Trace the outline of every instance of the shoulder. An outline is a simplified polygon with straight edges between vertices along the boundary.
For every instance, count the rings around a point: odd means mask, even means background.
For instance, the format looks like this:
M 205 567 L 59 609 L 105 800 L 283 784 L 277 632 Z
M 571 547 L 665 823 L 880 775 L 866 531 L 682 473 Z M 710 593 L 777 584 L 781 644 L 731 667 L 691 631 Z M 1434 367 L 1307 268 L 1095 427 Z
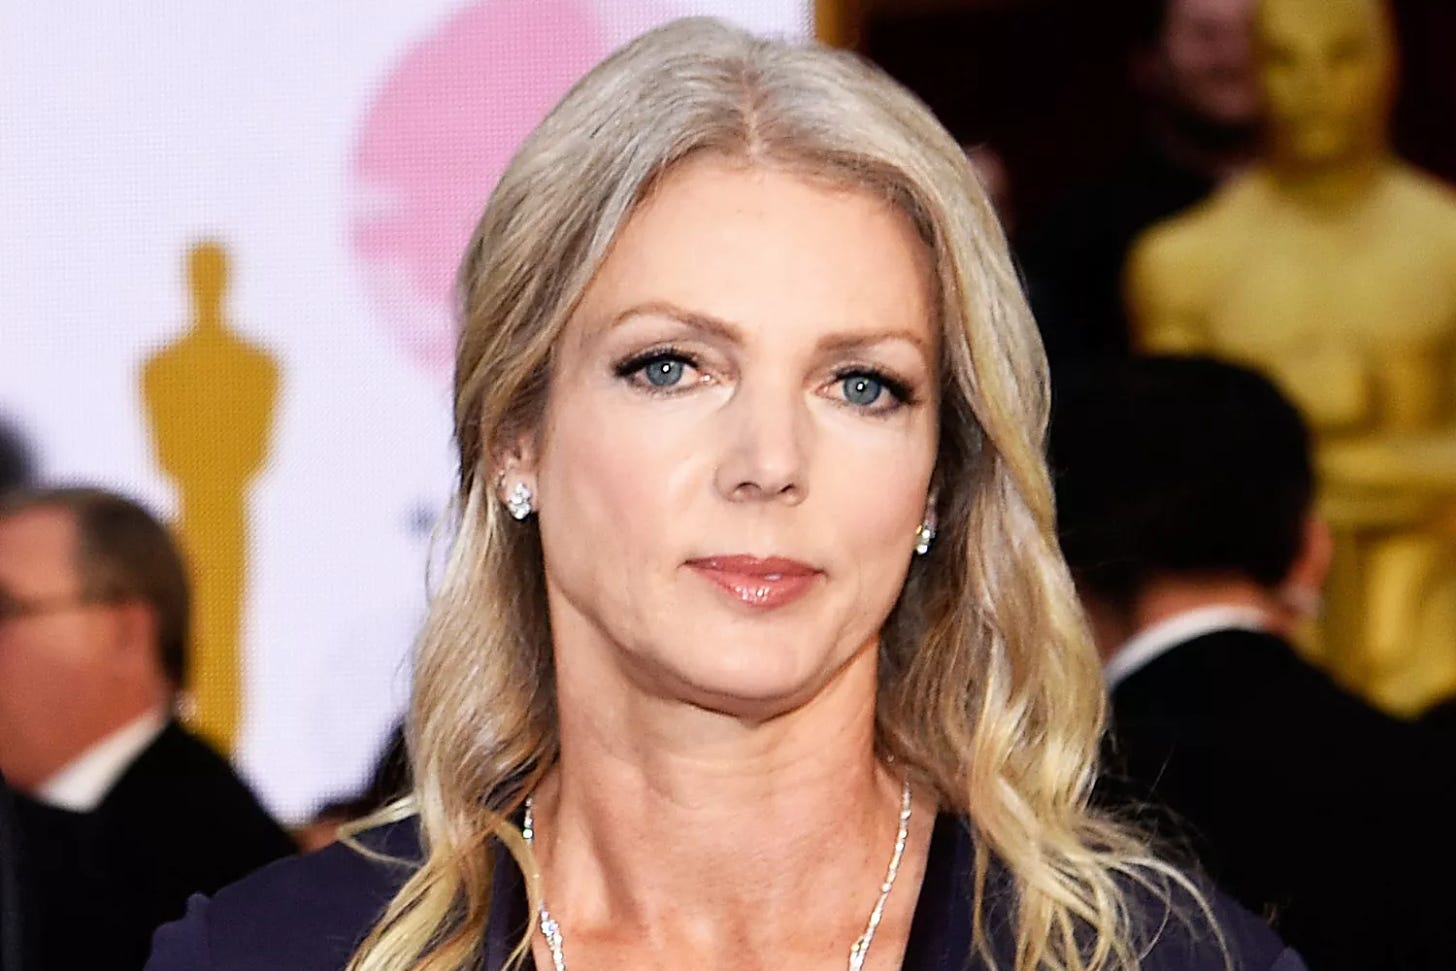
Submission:
M 1390 168 L 1387 185 L 1393 196 L 1399 202 L 1418 207 L 1423 214 L 1444 217 L 1449 220 L 1456 219 L 1456 192 L 1446 183 L 1412 166 L 1403 163 Z
M 192 853 L 197 846 L 210 847 L 204 855 L 210 860 L 233 859 L 245 868 L 226 874 L 226 880 L 234 879 L 256 866 L 297 849 L 226 758 L 173 721 L 131 765 L 106 798 L 103 808 L 108 816 L 139 832 L 152 834 L 160 844 L 178 847 L 182 853 Z
M 119 781 L 108 802 L 114 799 L 124 802 L 140 800 L 152 813 L 160 801 L 157 797 L 159 792 L 171 793 L 174 797 L 167 801 L 173 817 L 195 817 L 201 811 L 222 812 L 224 821 L 231 823 L 238 814 L 268 818 L 255 794 L 227 759 L 202 739 L 172 721 L 136 760 Z M 215 827 L 218 820 L 211 820 L 208 825 Z
M 1223 190 L 1209 199 L 1183 212 L 1152 225 L 1135 239 L 1129 253 L 1129 272 L 1156 282 L 1163 274 L 1177 274 L 1201 267 L 1220 253 L 1223 234 L 1230 219 L 1228 190 Z
M 1123 270 L 1122 286 L 1131 319 L 1138 333 L 1138 343 L 1148 350 L 1182 352 L 1200 349 L 1206 340 L 1201 322 L 1221 281 L 1232 262 L 1230 243 L 1241 235 L 1230 228 L 1228 189 L 1224 189 L 1208 200 L 1180 214 L 1151 226 L 1132 241 Z
M 1133 258 L 1154 269 L 1165 266 L 1174 270 L 1206 265 L 1209 260 L 1220 260 L 1238 251 L 1242 243 L 1241 233 L 1259 220 L 1268 196 L 1267 177 L 1256 170 L 1239 176 L 1218 188 L 1202 201 L 1152 226 L 1139 236 L 1133 249 Z
M 1286 643 L 1276 636 L 1263 631 L 1229 627 L 1198 633 L 1171 646 L 1129 676 L 1129 680 L 1144 674 L 1170 675 L 1182 672 L 1201 681 L 1212 676 L 1232 677 L 1241 682 L 1245 678 L 1244 671 L 1250 667 L 1261 670 L 1287 667 L 1287 660 L 1293 656 Z
M 1359 724 L 1363 729 L 1375 732 L 1401 724 L 1395 719 L 1380 712 L 1334 681 L 1330 676 L 1304 659 L 1290 642 L 1274 633 L 1226 628 L 1199 636 L 1169 653 L 1168 659 L 1184 664 L 1187 677 L 1196 679 L 1210 691 L 1218 690 L 1239 698 L 1244 706 L 1261 704 L 1298 718 L 1309 718 L 1317 711 L 1323 718 L 1350 720 Z
M 1200 886 L 1197 897 L 1184 883 L 1160 872 L 1142 870 L 1121 880 L 1131 938 L 1140 971 L 1307 971 L 1301 959 L 1267 926 L 1224 895 Z M 964 818 L 943 813 L 937 822 L 905 967 L 917 971 L 938 971 L 963 966 L 967 955 L 973 952 L 972 917 L 974 858 L 972 828 Z M 992 860 L 986 883 L 984 922 L 990 947 L 1000 961 L 1012 963 L 1016 950 L 1014 935 L 1016 891 L 1005 866 Z
M 158 930 L 148 971 L 335 971 L 344 967 L 354 950 L 422 859 L 416 820 L 412 818 L 368 831 L 357 838 L 365 852 L 340 842 L 317 852 L 276 862 L 227 887 L 210 899 L 194 896 L 183 919 Z
M 1128 896 L 1136 941 L 1143 956 L 1138 966 L 1145 971 L 1306 971 L 1303 962 L 1264 922 L 1212 887 L 1200 887 L 1201 901 L 1186 888 L 1164 877 L 1129 883 Z
M 1367 705 L 1306 661 L 1284 639 L 1265 632 L 1230 629 L 1205 633 L 1175 646 L 1126 677 L 1111 690 L 1114 735 L 1123 741 L 1142 724 L 1163 745 L 1172 741 L 1166 730 L 1168 725 L 1205 726 L 1205 743 L 1221 749 L 1255 745 L 1266 761 L 1301 744 L 1337 752 L 1339 747 L 1317 739 L 1343 729 L 1366 740 L 1359 747 L 1401 743 L 1404 733 L 1397 722 Z
M 176 720 L 168 723 L 148 748 L 141 753 L 128 771 L 128 777 L 175 779 L 180 771 L 186 771 L 189 786 L 195 785 L 199 777 L 210 780 L 223 779 L 231 781 L 239 780 L 230 763 L 206 742 L 185 729 Z
M 1392 168 L 1387 185 L 1394 216 L 1401 228 L 1418 232 L 1424 243 L 1442 248 L 1447 256 L 1456 257 L 1456 193 L 1449 185 L 1409 165 L 1402 164 Z
M 1282 683 L 1305 678 L 1313 669 L 1301 659 L 1289 643 L 1276 635 L 1262 631 L 1237 628 L 1225 628 L 1197 634 L 1174 645 L 1131 673 L 1114 693 L 1114 698 L 1124 685 L 1140 687 L 1156 683 L 1162 691 L 1171 683 L 1187 683 L 1184 687 L 1208 694 L 1247 687 L 1248 680 L 1254 674 L 1281 682 L 1281 690 L 1286 690 Z

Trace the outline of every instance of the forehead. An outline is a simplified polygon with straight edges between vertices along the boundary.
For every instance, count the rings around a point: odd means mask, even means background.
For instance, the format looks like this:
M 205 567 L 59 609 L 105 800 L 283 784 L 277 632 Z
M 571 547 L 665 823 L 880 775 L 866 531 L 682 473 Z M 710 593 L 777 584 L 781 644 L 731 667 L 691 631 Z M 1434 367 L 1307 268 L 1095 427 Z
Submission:
M 66 510 L 48 507 L 39 507 L 0 517 L 0 584 L 13 591 L 28 590 L 73 577 L 75 570 L 76 527 L 73 516 Z
M 1190 23 L 1246 24 L 1254 12 L 1257 0 L 1171 0 L 1167 10 L 1166 21 L 1171 25 Z
M 1259 13 L 1259 33 L 1267 39 L 1278 40 L 1289 38 L 1322 39 L 1377 34 L 1381 27 L 1381 10 L 1377 0 L 1263 0 Z
M 930 307 L 930 255 L 907 215 L 868 189 L 840 186 L 775 167 L 743 164 L 711 154 L 689 160 L 671 171 L 625 223 L 587 294 L 583 317 L 613 304 L 655 298 L 746 325 L 788 322 L 852 328 L 871 323 L 917 329 L 933 343 Z

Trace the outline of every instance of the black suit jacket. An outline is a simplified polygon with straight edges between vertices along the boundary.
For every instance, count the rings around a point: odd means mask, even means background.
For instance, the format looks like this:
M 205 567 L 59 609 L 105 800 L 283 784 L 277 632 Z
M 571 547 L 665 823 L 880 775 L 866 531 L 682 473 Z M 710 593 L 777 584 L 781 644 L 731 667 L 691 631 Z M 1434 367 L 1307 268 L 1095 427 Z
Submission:
M 1449 942 L 1452 896 L 1431 866 L 1450 837 L 1449 821 L 1436 832 L 1420 793 L 1416 738 L 1411 727 L 1375 711 L 1302 661 L 1287 643 L 1269 634 L 1231 629 L 1207 634 L 1171 648 L 1112 688 L 1112 721 L 1104 797 L 1122 803 L 1150 802 L 1145 818 L 1166 837 L 1192 850 L 1220 884 L 1251 909 L 1269 916 L 1314 969 L 1456 969 L 1456 953 Z
M 160 929 L 147 971 L 341 971 L 360 942 L 420 859 L 421 849 L 414 818 L 367 832 L 360 839 L 372 850 L 400 861 L 392 864 L 367 857 L 343 844 L 273 865 L 209 899 L 194 898 L 183 921 Z M 972 838 L 964 819 L 942 813 L 936 821 L 903 965 L 907 971 L 985 971 L 986 965 L 972 952 Z M 1134 923 L 1149 944 L 1142 971 L 1224 971 L 1223 960 L 1207 928 L 1170 915 L 1166 904 L 1134 888 Z M 1233 971 L 1304 971 L 1306 965 L 1263 924 L 1216 893 L 1212 903 L 1234 959 Z M 512 862 L 495 868 L 492 906 L 482 945 L 482 968 L 497 971 L 530 925 L 523 879 Z M 1013 966 L 1006 883 L 993 872 L 988 893 L 992 900 L 987 926 L 1000 968 Z M 1194 906 L 1186 899 L 1172 901 L 1180 914 L 1193 913 Z
M 16 833 L 12 797 L 4 778 L 0 775 L 0 971 L 22 971 L 20 901 L 16 855 L 18 840 Z
M 1423 740 L 1428 746 L 1434 757 L 1440 759 L 1445 765 L 1452 765 L 1456 757 L 1456 698 L 1448 698 L 1424 712 L 1420 719 L 1420 727 L 1424 736 Z
M 27 950 L 31 968 L 47 971 L 142 968 L 155 927 L 180 916 L 191 893 L 213 891 L 296 849 L 222 757 L 173 722 L 129 767 L 94 811 L 76 814 L 16 795 Z

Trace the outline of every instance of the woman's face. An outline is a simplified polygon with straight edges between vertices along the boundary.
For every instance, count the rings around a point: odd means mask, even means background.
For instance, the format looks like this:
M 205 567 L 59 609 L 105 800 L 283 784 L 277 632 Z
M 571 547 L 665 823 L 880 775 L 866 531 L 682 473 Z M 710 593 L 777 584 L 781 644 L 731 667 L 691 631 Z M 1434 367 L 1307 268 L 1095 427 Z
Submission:
M 929 256 L 907 219 L 871 193 L 829 187 L 776 169 L 747 167 L 704 155 L 674 170 L 626 224 L 557 347 L 545 425 L 518 468 L 536 493 L 557 662 L 565 684 L 573 665 L 634 691 L 750 718 L 767 718 L 806 703 L 856 660 L 871 668 L 880 629 L 902 588 L 926 505 L 938 438 L 938 336 L 932 320 Z

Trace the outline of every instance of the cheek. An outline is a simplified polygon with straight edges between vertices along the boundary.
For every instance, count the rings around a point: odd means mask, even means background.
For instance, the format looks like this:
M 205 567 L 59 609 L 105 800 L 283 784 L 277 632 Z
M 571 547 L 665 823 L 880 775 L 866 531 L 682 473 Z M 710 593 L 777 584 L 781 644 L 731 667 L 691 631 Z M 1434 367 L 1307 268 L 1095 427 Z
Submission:
M 840 589 L 853 600 L 852 614 L 867 622 L 882 620 L 899 595 L 912 558 L 915 530 L 926 518 L 929 484 L 935 460 L 937 429 L 932 410 L 926 408 L 907 421 L 883 425 L 866 424 L 862 418 L 830 426 L 834 432 L 825 435 L 815 463 L 815 532 L 833 543 L 833 555 L 841 577 L 850 581 Z
M 538 470 L 541 491 L 543 542 L 548 558 L 560 563 L 596 564 L 596 570 L 621 576 L 614 564 L 630 558 L 640 566 L 672 536 L 702 485 L 704 445 L 683 434 L 683 423 L 659 420 L 649 410 L 614 408 L 611 403 L 565 402 Z
M 1341 75 L 1333 101 L 1342 118 L 1352 127 L 1361 128 L 1372 125 L 1379 112 L 1380 98 L 1378 92 L 1378 79 L 1359 68 L 1352 68 Z
M 933 454 L 928 442 L 907 450 L 904 439 L 897 444 L 887 443 L 879 447 L 864 447 L 827 457 L 832 464 L 820 477 L 821 507 L 828 521 L 824 525 L 826 531 L 839 537 L 845 551 L 863 571 L 885 577 L 898 589 L 914 544 L 914 531 L 924 521 Z
M 1298 102 L 1289 90 L 1287 85 L 1280 80 L 1273 80 L 1265 83 L 1263 87 L 1264 93 L 1264 102 L 1267 110 L 1272 118 L 1287 125 L 1297 113 Z
M 0 718 L 33 724 L 35 719 L 55 710 L 58 702 L 72 693 L 76 686 L 77 669 L 55 637 L 40 638 L 27 631 L 13 631 L 0 641 Z

